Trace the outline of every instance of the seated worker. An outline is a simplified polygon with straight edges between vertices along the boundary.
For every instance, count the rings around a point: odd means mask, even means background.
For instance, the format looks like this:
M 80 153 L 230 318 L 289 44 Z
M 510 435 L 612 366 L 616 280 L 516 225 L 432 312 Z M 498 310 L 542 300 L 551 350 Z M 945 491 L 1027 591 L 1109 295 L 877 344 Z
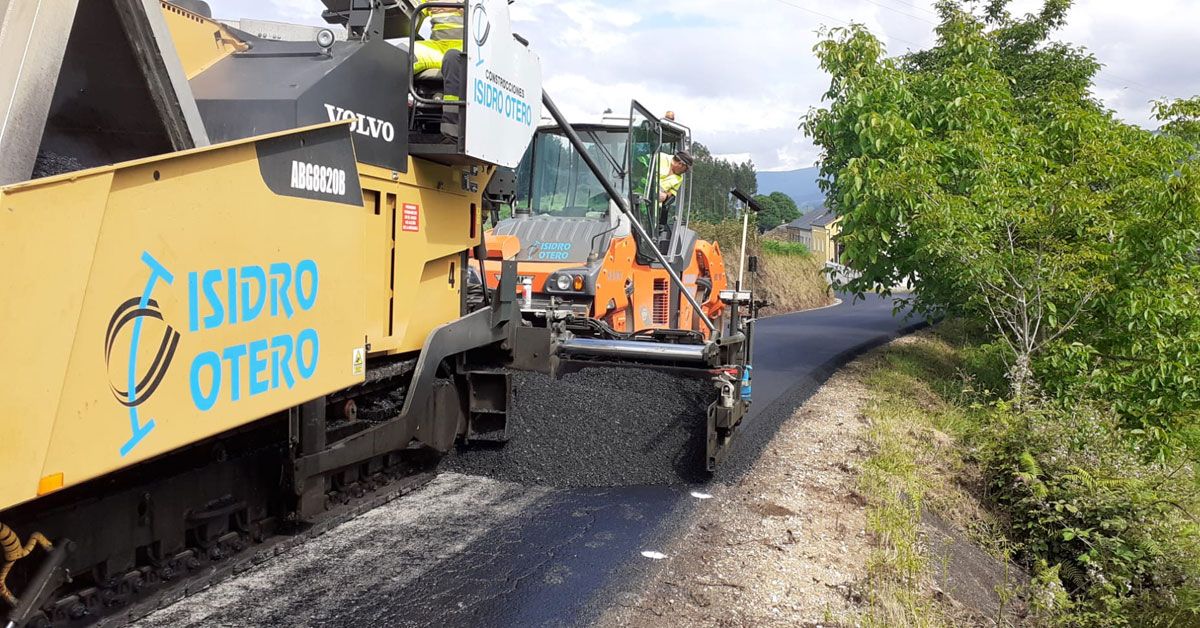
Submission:
M 459 101 L 465 89 L 465 60 L 463 52 L 464 18 L 462 8 L 433 8 L 419 14 L 419 19 L 429 16 L 432 25 L 430 38 L 413 42 L 412 49 L 414 76 L 420 78 L 422 74 L 440 75 L 442 82 L 442 98 L 447 101 Z M 442 133 L 451 136 L 456 135 L 459 118 L 457 107 L 445 105 L 443 113 Z
M 672 156 L 661 154 L 659 158 L 659 202 L 664 203 L 678 193 L 683 181 L 683 175 L 689 170 L 693 163 L 693 157 L 685 150 L 680 150 Z
M 442 71 L 443 59 L 446 53 L 452 50 L 461 51 L 463 47 L 464 21 L 462 10 L 453 8 L 433 8 L 419 14 L 421 21 L 428 14 L 432 24 L 432 32 L 428 39 L 418 41 L 413 43 L 413 53 L 414 75 L 431 70 Z

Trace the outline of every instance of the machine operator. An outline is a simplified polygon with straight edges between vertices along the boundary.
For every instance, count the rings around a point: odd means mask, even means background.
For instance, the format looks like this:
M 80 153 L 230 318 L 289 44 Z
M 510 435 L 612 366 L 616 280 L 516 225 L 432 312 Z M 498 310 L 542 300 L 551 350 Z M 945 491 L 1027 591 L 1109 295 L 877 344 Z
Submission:
M 463 47 L 464 21 L 462 9 L 452 8 L 432 8 L 420 13 L 421 19 L 428 15 L 432 25 L 430 38 L 413 43 L 414 75 L 431 70 L 438 71 L 443 70 L 443 60 L 447 52 L 454 50 L 461 51 Z
M 463 52 L 464 14 L 462 9 L 437 7 L 419 13 L 419 20 L 428 15 L 432 26 L 429 38 L 413 42 L 413 69 L 415 78 L 424 74 L 441 74 L 443 99 L 447 101 L 458 101 L 465 88 L 466 61 Z M 443 114 L 443 132 L 453 135 L 460 119 L 457 107 L 445 106 Z
M 672 198 L 678 193 L 683 181 L 683 175 L 689 170 L 693 163 L 693 157 L 685 150 L 680 150 L 673 155 L 661 154 L 659 158 L 659 202 L 663 203 Z

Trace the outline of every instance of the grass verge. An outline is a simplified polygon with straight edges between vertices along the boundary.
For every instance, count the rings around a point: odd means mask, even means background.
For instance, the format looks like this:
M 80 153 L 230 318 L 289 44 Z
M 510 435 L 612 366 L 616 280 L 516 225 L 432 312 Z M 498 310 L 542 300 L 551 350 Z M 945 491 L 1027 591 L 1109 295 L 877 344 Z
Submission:
M 894 342 L 879 356 L 866 381 L 872 397 L 865 413 L 870 423 L 867 445 L 871 453 L 860 476 L 862 490 L 868 501 L 867 530 L 873 542 L 866 586 L 864 624 L 868 626 L 959 626 L 962 618 L 940 598 L 950 584 L 936 580 L 940 559 L 929 547 L 923 523 L 930 509 L 964 530 L 988 530 L 995 523 L 966 487 L 971 484 L 957 479 L 975 476 L 962 448 L 950 434 L 967 419 L 955 405 L 946 401 L 942 393 L 951 389 L 957 366 L 954 349 L 935 333 L 925 332 Z

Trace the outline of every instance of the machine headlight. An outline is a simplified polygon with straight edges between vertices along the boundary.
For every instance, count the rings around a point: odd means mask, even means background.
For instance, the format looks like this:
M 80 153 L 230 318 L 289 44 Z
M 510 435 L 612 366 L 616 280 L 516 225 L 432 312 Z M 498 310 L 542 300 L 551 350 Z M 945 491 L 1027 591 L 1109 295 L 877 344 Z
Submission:
M 316 36 L 316 41 L 319 46 L 324 49 L 328 49 L 335 43 L 336 37 L 333 31 L 329 29 L 321 29 Z
M 581 275 L 574 276 L 572 286 L 575 291 L 583 291 L 584 285 L 584 280 Z
M 555 284 L 558 290 L 563 291 L 568 291 L 571 287 L 571 280 L 570 276 L 566 275 L 558 275 L 555 281 Z

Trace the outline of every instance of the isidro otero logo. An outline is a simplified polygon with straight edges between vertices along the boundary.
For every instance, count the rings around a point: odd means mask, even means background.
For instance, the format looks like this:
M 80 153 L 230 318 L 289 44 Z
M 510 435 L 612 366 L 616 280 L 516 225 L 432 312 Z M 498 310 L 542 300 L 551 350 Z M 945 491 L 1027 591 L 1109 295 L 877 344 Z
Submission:
M 110 377 L 110 387 L 118 402 L 128 408 L 132 433 L 131 438 L 118 450 L 123 458 L 155 428 L 155 421 L 151 418 L 142 423 L 139 413 L 139 407 L 152 397 L 172 363 L 179 341 L 180 334 L 169 325 L 165 326 L 162 339 L 154 360 L 139 379 L 137 362 L 144 319 L 148 318 L 163 321 L 163 316 L 153 295 L 160 280 L 171 286 L 175 277 L 147 252 L 143 252 L 141 259 L 150 269 L 150 275 L 141 296 L 128 299 L 117 308 L 110 320 L 106 330 L 104 354 Z M 132 323 L 128 352 L 128 360 L 125 380 L 127 388 L 123 389 L 113 382 L 113 353 L 117 346 L 117 339 L 123 329 Z
M 194 333 L 228 326 L 249 324 L 263 316 L 292 318 L 297 311 L 310 311 L 316 303 L 319 284 L 318 265 L 312 260 L 304 260 L 294 265 L 284 263 L 192 272 L 188 274 L 189 331 Z M 222 395 L 232 402 L 240 401 L 244 394 L 256 396 L 286 385 L 290 390 L 298 379 L 308 380 L 315 372 L 319 355 L 319 337 L 315 329 L 305 328 L 295 335 L 283 334 L 228 346 L 220 351 L 210 350 L 198 354 L 192 362 L 189 376 L 192 399 L 197 409 L 209 411 Z M 201 299 L 209 313 L 201 316 Z
M 150 272 L 142 295 L 122 302 L 108 323 L 104 351 L 112 391 L 118 402 L 129 409 L 131 437 L 119 450 L 124 458 L 156 427 L 154 418 L 143 418 L 138 410 L 155 394 L 177 355 L 182 336 L 169 322 L 154 296 L 161 283 L 175 288 L 175 274 L 146 251 L 140 259 Z M 221 328 L 249 325 L 266 318 L 292 319 L 296 314 L 310 310 L 316 305 L 319 289 L 319 271 L 316 262 L 308 259 L 293 263 L 275 263 L 187 272 L 187 339 L 181 340 L 185 346 L 202 340 L 197 335 Z M 194 406 L 203 413 L 211 410 L 222 400 L 234 403 L 310 379 L 315 374 L 320 354 L 320 340 L 316 329 L 306 327 L 297 332 L 277 334 L 197 352 L 188 368 L 190 397 Z M 139 365 L 143 323 L 148 319 L 161 321 L 162 334 L 154 359 Z M 113 373 L 120 365 L 122 331 L 130 325 L 128 360 L 122 373 Z M 112 383 L 115 376 L 125 387 Z
M 477 73 L 469 90 L 470 100 L 475 104 L 492 111 L 498 116 L 508 121 L 531 127 L 535 124 L 532 105 L 526 100 L 525 89 L 519 84 L 501 75 L 503 64 L 492 64 L 485 68 L 491 52 L 490 39 L 492 25 L 484 2 L 480 1 L 472 5 L 470 20 L 471 27 L 470 31 L 475 47 L 475 68 L 483 68 L 482 78 Z
M 484 52 L 484 48 L 489 38 L 491 30 L 491 25 L 484 2 L 477 2 L 471 10 L 471 30 L 476 48 L 476 54 L 477 58 L 476 67 L 481 66 L 486 62 Z
M 569 258 L 572 247 L 572 243 L 568 242 L 543 242 L 539 241 L 534 243 L 538 249 L 537 260 L 564 261 Z

